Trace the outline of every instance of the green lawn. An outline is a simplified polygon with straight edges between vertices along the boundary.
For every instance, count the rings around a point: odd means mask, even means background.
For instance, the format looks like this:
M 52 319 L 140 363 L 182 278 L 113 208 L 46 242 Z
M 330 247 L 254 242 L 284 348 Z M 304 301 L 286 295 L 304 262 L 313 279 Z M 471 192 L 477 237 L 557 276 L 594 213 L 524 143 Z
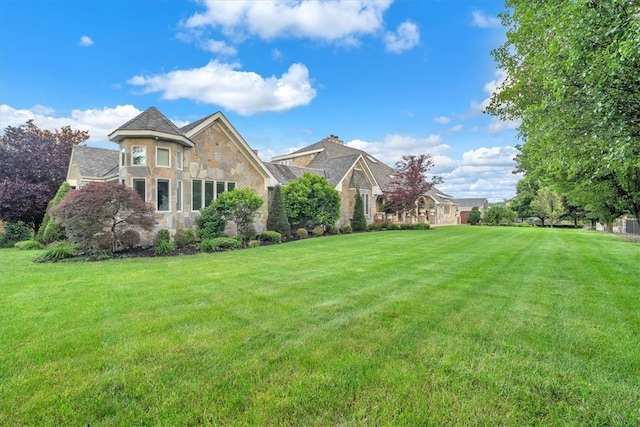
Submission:
M 32 264 L 36 252 L 0 250 L 0 425 L 90 425 L 359 425 L 640 425 L 640 246 L 608 235 L 573 230 L 488 227 L 446 227 L 423 231 L 398 231 L 327 237 L 233 252 L 161 258 L 115 260 L 96 263 Z

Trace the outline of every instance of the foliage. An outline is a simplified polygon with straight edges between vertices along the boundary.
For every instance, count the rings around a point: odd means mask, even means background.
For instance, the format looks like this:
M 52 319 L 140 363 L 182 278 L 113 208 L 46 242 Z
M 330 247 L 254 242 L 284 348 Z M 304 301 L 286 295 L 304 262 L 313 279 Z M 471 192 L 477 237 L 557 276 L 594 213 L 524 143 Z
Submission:
M 296 235 L 298 239 L 305 239 L 307 238 L 309 234 L 306 228 L 298 228 L 296 231 Z
M 20 221 L 16 222 L 5 222 L 4 225 L 5 232 L 0 235 L 0 247 L 13 247 L 16 242 L 18 242 L 31 239 L 33 235 L 32 229 L 24 223 Z
M 112 231 L 104 231 L 95 234 L 91 240 L 91 248 L 100 251 L 108 251 L 113 250 L 114 246 L 114 239 Z
M 201 251 L 206 252 L 216 252 L 226 250 L 230 250 L 237 249 L 241 246 L 241 242 L 238 239 L 230 237 L 219 237 L 211 239 L 204 239 L 200 242 L 199 246 Z
M 520 120 L 519 135 L 523 142 L 517 159 L 519 170 L 538 177 L 544 177 L 564 194 L 583 200 L 585 209 L 589 205 L 599 212 L 594 215 L 610 218 L 623 208 L 636 216 L 640 214 L 640 120 L 640 102 L 637 77 L 640 66 L 640 24 L 637 1 L 622 1 L 564 0 L 555 2 L 507 0 L 508 11 L 502 14 L 503 24 L 508 27 L 506 42 L 492 53 L 499 68 L 505 70 L 506 78 L 492 97 L 487 111 L 505 120 Z
M 282 236 L 279 232 L 275 231 L 264 231 L 264 232 L 260 234 L 260 240 L 265 241 L 267 241 L 275 243 L 282 243 Z
M 467 220 L 467 222 L 471 225 L 477 225 L 481 222 L 482 218 L 481 212 L 480 212 L 479 208 L 474 206 L 469 213 Z
M 442 177 L 434 176 L 429 180 L 426 175 L 434 165 L 433 160 L 430 154 L 422 154 L 418 155 L 404 155 L 401 160 L 396 163 L 394 174 L 391 181 L 391 185 L 393 189 L 389 196 L 395 210 L 404 212 L 416 216 L 416 204 L 420 196 L 424 195 L 435 185 L 443 182 Z
M 531 174 L 527 174 L 517 182 L 516 189 L 517 195 L 515 199 L 511 202 L 510 207 L 518 216 L 523 221 L 535 215 L 531 207 L 531 203 L 537 195 L 537 192 L 540 187 L 537 180 L 534 179 Z
M 350 224 L 347 224 L 343 226 L 342 230 L 343 234 L 351 234 L 353 230 Z
M 73 258 L 77 253 L 76 247 L 72 246 L 66 241 L 62 241 L 58 242 L 55 242 L 49 246 L 45 253 L 36 258 L 35 262 L 54 262 L 59 261 L 64 259 Z
M 140 245 L 141 239 L 141 233 L 136 230 L 132 229 L 128 229 L 123 232 L 120 236 L 120 242 L 124 248 L 129 249 Z
M 335 225 L 334 225 L 328 228 L 327 232 L 330 235 L 336 235 L 340 234 L 340 229 Z
M 367 223 L 366 219 L 363 199 L 358 188 L 355 193 L 355 199 L 353 217 L 351 220 L 351 224 L 353 231 L 357 232 L 361 231 L 365 231 L 367 228 Z
M 61 203 L 52 209 L 51 214 L 59 219 L 65 227 L 66 233 L 71 241 L 79 244 L 85 250 L 91 248 L 93 238 L 96 234 L 108 231 L 111 233 L 112 245 L 112 250 L 116 250 L 117 242 L 120 238 L 121 233 L 130 228 L 139 228 L 145 230 L 151 230 L 155 223 L 154 211 L 153 206 L 145 203 L 140 197 L 137 192 L 120 184 L 109 182 L 93 182 L 68 193 L 64 198 Z
M 191 229 L 180 229 L 176 231 L 174 237 L 174 241 L 177 248 L 183 248 L 195 245 L 196 239 L 195 232 Z
M 24 241 L 16 242 L 14 246 L 16 248 L 19 250 L 40 250 L 44 248 L 43 244 L 35 240 L 26 240 Z
M 261 241 L 257 239 L 253 239 L 255 240 L 251 240 L 247 243 L 247 247 L 249 248 L 253 248 L 261 246 Z
M 49 201 L 45 215 L 41 225 L 38 230 L 35 239 L 43 243 L 48 244 L 65 238 L 65 232 L 63 227 L 58 223 L 54 219 L 50 214 L 51 210 L 60 203 L 71 188 L 65 180 L 59 188 L 54 197 L 51 201 Z
M 69 126 L 53 131 L 39 129 L 31 120 L 24 125 L 16 127 L 8 126 L 0 137 L 0 207 L 0 217 L 5 221 L 13 222 L 22 221 L 37 232 L 45 215 L 48 203 L 65 180 L 69 164 L 72 147 L 88 139 L 90 135 L 85 131 L 73 131 Z
M 564 213 L 564 207 L 561 198 L 552 190 L 548 187 L 543 187 L 538 190 L 536 196 L 531 203 L 531 207 L 534 215 L 541 219 L 543 226 L 546 219 L 549 219 L 550 226 L 553 227 L 558 218 Z
M 430 229 L 430 225 L 427 223 L 417 223 L 415 224 L 414 225 L 414 230 L 428 230 Z
M 306 172 L 298 179 L 290 182 L 282 188 L 283 197 L 288 218 L 291 225 L 297 228 L 301 227 L 311 229 L 319 225 L 328 228 L 334 225 L 340 216 L 340 196 L 337 190 L 328 182 L 326 178 Z
M 414 230 L 415 228 L 414 224 L 408 223 L 403 223 L 399 225 L 399 229 L 402 230 Z
M 214 202 L 201 210 L 200 213 L 195 219 L 196 227 L 196 231 L 201 240 L 206 240 L 223 236 L 227 220 L 225 220 L 215 208 Z
M 168 229 L 161 229 L 157 231 L 155 241 L 156 244 L 164 242 L 169 242 L 171 241 L 171 237 L 170 232 Z
M 399 230 L 401 228 L 395 223 L 391 222 L 387 224 L 386 229 L 386 230 L 391 231 Z
M 325 234 L 325 230 L 324 227 L 320 226 L 317 226 L 312 229 L 312 235 L 315 237 L 319 237 L 324 235 Z
M 291 233 L 291 226 L 288 219 L 280 185 L 276 185 L 271 193 L 272 199 L 270 204 L 266 226 L 267 230 L 279 232 L 285 238 L 289 237 Z
M 164 240 L 159 240 L 154 247 L 154 253 L 157 255 L 168 255 L 174 252 L 176 248 L 176 247 L 175 243 L 170 241 Z
M 515 219 L 516 214 L 508 207 L 504 205 L 494 205 L 489 208 L 485 213 L 483 219 L 483 223 L 496 226 L 509 223 Z
M 212 204 L 218 215 L 226 221 L 230 221 L 234 222 L 237 228 L 237 234 L 242 237 L 245 241 L 255 237 L 256 233 L 253 224 L 259 210 L 263 204 L 263 199 L 250 189 L 237 189 L 220 194 Z

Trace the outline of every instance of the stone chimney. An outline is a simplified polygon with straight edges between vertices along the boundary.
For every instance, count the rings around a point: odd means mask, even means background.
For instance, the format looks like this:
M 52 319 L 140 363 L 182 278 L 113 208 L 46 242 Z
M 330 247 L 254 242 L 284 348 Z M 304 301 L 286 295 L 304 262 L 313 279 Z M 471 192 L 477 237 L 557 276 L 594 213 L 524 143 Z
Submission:
M 344 145 L 343 141 L 339 139 L 340 138 L 336 135 L 330 134 L 326 139 L 330 142 L 336 143 L 342 145 Z

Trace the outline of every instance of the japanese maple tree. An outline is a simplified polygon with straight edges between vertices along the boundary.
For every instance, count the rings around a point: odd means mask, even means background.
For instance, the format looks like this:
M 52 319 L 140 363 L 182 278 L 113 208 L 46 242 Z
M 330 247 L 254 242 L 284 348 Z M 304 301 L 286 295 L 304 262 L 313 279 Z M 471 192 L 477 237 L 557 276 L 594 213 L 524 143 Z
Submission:
M 393 190 L 389 196 L 395 210 L 400 211 L 416 215 L 416 203 L 419 197 L 425 194 L 435 185 L 443 182 L 442 178 L 438 176 L 434 176 L 429 179 L 427 174 L 434 165 L 433 160 L 430 154 L 422 154 L 418 155 L 406 155 L 399 161 L 395 164 L 395 171 L 392 177 L 391 184 Z
M 114 250 L 121 234 L 129 229 L 140 228 L 144 230 L 152 230 L 155 223 L 154 209 L 152 205 L 145 203 L 136 191 L 123 185 L 112 182 L 94 182 L 84 186 L 67 194 L 61 203 L 51 210 L 51 214 L 62 221 L 68 237 L 74 242 L 80 244 L 83 248 L 88 249 L 92 247 L 94 236 L 101 233 L 110 233 Z

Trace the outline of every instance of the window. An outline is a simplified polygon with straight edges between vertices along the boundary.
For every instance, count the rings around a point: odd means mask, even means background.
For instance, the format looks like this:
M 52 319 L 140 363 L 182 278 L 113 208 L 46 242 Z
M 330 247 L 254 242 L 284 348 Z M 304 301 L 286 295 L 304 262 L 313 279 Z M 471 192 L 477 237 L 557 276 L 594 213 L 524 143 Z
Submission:
M 237 187 L 235 182 L 218 181 L 192 180 L 192 208 L 194 211 L 207 206 L 221 194 L 227 191 L 231 191 Z
M 170 211 L 170 201 L 169 180 L 158 179 L 156 183 L 156 197 L 157 211 Z
M 120 164 L 120 166 L 126 166 L 126 151 L 123 147 L 123 149 L 121 149 Z
M 146 165 L 146 147 L 142 146 L 136 146 L 132 147 L 132 165 Z
M 156 150 L 156 165 L 158 166 L 165 167 L 169 167 L 170 165 L 170 150 L 165 148 L 161 148 L 157 147 Z
M 205 207 L 209 206 L 214 199 L 215 199 L 214 188 L 214 182 L 212 181 L 205 181 L 204 188 L 204 205 Z
M 202 208 L 202 180 L 192 180 L 192 210 L 197 211 Z
M 133 188 L 140 196 L 145 202 L 146 200 L 146 180 L 144 179 L 133 179 Z
M 182 170 L 183 168 L 183 152 L 181 151 L 177 151 L 176 154 L 176 167 L 178 170 Z
M 446 215 L 448 215 L 450 213 L 449 209 L 450 209 L 449 205 L 444 205 L 444 212 L 442 212 Z
M 176 184 L 176 211 L 180 212 L 181 210 L 182 212 L 182 202 L 183 204 L 182 195 L 182 181 L 177 179 Z
M 370 215 L 369 195 L 368 192 L 367 194 L 366 192 L 363 196 L 364 205 L 365 215 L 368 216 Z

